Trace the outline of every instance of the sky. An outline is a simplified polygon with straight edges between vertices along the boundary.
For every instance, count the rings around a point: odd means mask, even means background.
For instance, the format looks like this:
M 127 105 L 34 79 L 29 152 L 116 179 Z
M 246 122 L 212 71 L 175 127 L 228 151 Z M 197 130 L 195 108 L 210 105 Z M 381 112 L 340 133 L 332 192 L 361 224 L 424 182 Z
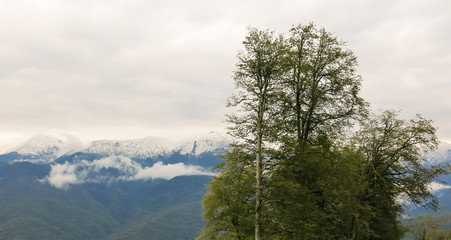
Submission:
M 164 1 L 142 0 L 81 0 L 77 1 L 45 0 L 0 0 L 0 148 L 38 134 L 59 135 L 72 134 L 85 141 L 100 139 L 130 139 L 151 136 L 159 136 L 175 139 L 204 134 L 210 131 L 224 131 L 225 100 L 235 91 L 232 75 L 248 26 L 285 33 L 294 25 L 314 23 L 347 42 L 347 46 L 358 57 L 358 72 L 363 78 L 361 96 L 369 102 L 373 110 L 390 109 L 401 110 L 401 117 L 412 118 L 417 113 L 434 121 L 439 139 L 451 141 L 451 18 L 451 0 L 343 0 L 302 0 L 210 0 Z

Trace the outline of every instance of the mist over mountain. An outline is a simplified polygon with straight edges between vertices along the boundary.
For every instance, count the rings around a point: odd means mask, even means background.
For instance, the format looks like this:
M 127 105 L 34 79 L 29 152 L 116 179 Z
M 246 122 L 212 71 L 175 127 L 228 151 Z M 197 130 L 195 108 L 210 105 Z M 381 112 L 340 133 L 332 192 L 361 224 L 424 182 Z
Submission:
M 177 176 L 188 175 L 204 175 L 211 176 L 215 174 L 210 169 L 219 163 L 219 155 L 224 152 L 230 142 L 229 138 L 216 132 L 210 132 L 208 134 L 175 142 L 159 137 L 152 137 L 129 140 L 96 140 L 86 145 L 73 136 L 67 136 L 63 139 L 42 135 L 36 136 L 26 141 L 5 154 L 0 155 L 0 162 L 28 162 L 38 164 L 50 164 L 50 173 L 39 181 L 58 188 L 66 189 L 72 185 L 81 184 L 88 182 L 99 183 L 110 183 L 114 182 L 156 179 L 171 179 Z
M 220 163 L 220 154 L 226 150 L 231 139 L 215 132 L 177 142 L 156 137 L 128 140 L 97 140 L 85 145 L 74 136 L 60 139 L 43 135 L 36 136 L 0 155 L 0 239 L 187 239 L 194 239 L 200 232 L 204 223 L 201 217 L 202 199 L 213 176 L 212 167 Z
M 47 175 L 50 170 L 49 165 L 35 164 L 27 162 L 16 162 L 11 164 L 5 163 L 0 163 L 0 239 L 171 239 L 194 239 L 200 232 L 204 223 L 201 217 L 201 204 L 202 198 L 206 191 L 206 186 L 211 180 L 211 176 L 179 176 L 169 180 L 158 180 L 99 183 L 92 182 L 74 185 L 67 189 L 59 188 L 38 181 Z

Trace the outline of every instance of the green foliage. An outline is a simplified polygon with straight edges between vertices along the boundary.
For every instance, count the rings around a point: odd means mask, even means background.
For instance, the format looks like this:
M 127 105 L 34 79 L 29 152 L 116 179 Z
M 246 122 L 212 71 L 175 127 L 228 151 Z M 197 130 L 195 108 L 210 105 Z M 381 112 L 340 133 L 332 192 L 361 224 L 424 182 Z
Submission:
M 437 142 L 435 130 L 430 121 L 426 120 L 419 116 L 415 119 L 408 121 L 397 119 L 396 113 L 392 111 L 385 111 L 380 115 L 365 120 L 362 124 L 362 128 L 357 134 L 355 139 L 358 150 L 364 154 L 364 164 L 363 173 L 366 179 L 363 195 L 360 197 L 362 202 L 370 206 L 373 212 L 373 217 L 369 220 L 373 230 L 372 235 L 374 239 L 399 239 L 405 231 L 397 219 L 402 208 L 397 198 L 403 198 L 414 204 L 426 204 L 432 208 L 437 207 L 437 202 L 434 196 L 429 191 L 428 186 L 435 178 L 447 171 L 440 166 L 425 167 L 422 163 L 424 150 L 432 150 L 436 148 Z
M 298 143 L 319 140 L 320 136 L 330 138 L 336 136 L 346 126 L 350 124 L 349 120 L 365 113 L 366 109 L 366 104 L 362 98 L 358 96 L 362 79 L 356 73 L 357 60 L 351 51 L 344 48 L 345 44 L 324 29 L 319 29 L 312 24 L 308 25 L 299 25 L 290 29 L 290 36 L 285 43 L 286 51 L 283 63 L 286 71 L 283 78 L 280 105 L 284 107 L 280 113 L 281 124 L 285 126 L 285 132 L 297 135 Z
M 228 152 L 224 155 L 224 162 L 216 168 L 221 171 L 221 174 L 213 178 L 213 181 L 209 185 L 209 190 L 204 198 L 204 205 L 205 209 L 203 214 L 207 221 L 203 234 L 197 239 L 249 239 L 253 234 L 254 227 L 255 203 L 254 194 L 255 196 L 255 178 L 254 174 L 255 168 L 253 162 L 254 156 L 246 154 L 242 151 L 235 150 Z
M 433 150 L 437 144 L 435 129 L 430 121 L 419 116 L 411 120 L 399 120 L 395 111 L 387 111 L 378 116 L 368 114 L 368 104 L 358 95 L 362 79 L 356 73 L 357 59 L 350 50 L 345 49 L 344 43 L 326 31 L 310 24 L 293 27 L 287 39 L 272 32 L 252 29 L 244 42 L 246 52 L 239 54 L 234 80 L 240 92 L 229 100 L 229 106 L 238 106 L 240 111 L 229 117 L 231 135 L 235 137 L 236 143 L 224 158 L 225 162 L 217 168 L 222 171 L 209 186 L 210 190 L 204 198 L 204 216 L 208 222 L 200 239 L 253 239 L 255 234 L 255 239 L 400 239 L 406 230 L 398 220 L 402 210 L 399 199 L 404 199 L 418 205 L 438 206 L 436 201 L 427 187 L 434 179 L 445 172 L 445 166 L 437 165 L 423 166 L 423 150 Z M 252 229 L 252 221 L 255 221 L 255 233 Z
M 234 124 L 229 129 L 230 134 L 239 138 L 242 146 L 255 156 L 255 217 L 254 221 L 255 235 L 256 240 L 261 240 L 262 209 L 264 199 L 263 194 L 265 189 L 262 182 L 264 177 L 263 164 L 263 160 L 269 156 L 265 152 L 273 136 L 271 117 L 274 112 L 273 106 L 278 92 L 278 86 L 277 82 L 283 72 L 283 67 L 280 65 L 283 52 L 283 39 L 280 35 L 276 37 L 273 32 L 265 31 L 261 31 L 257 29 L 249 29 L 249 32 L 244 42 L 245 50 L 238 55 L 237 69 L 234 75 L 235 85 L 240 90 L 239 94 L 232 96 L 229 100 L 228 107 L 238 107 L 242 114 L 229 115 L 228 123 Z
M 234 107 L 238 108 L 239 114 L 233 114 L 226 116 L 229 123 L 229 133 L 236 138 L 244 142 L 251 152 L 255 152 L 255 146 L 257 143 L 257 137 L 259 133 L 263 141 L 268 141 L 271 137 L 271 127 L 270 122 L 273 111 L 274 102 L 278 92 L 278 83 L 283 69 L 280 64 L 283 52 L 283 38 L 270 31 L 261 31 L 254 28 L 250 28 L 243 45 L 245 46 L 245 51 L 238 53 L 238 59 L 237 68 L 233 76 L 238 92 L 230 97 L 227 102 L 227 107 Z

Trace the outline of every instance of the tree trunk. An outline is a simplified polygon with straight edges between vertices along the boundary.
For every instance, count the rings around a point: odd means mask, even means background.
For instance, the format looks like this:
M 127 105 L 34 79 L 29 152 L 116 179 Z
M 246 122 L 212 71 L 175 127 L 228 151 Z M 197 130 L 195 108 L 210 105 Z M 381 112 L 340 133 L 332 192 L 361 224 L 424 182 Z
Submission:
M 261 240 L 261 216 L 262 194 L 262 130 L 263 112 L 263 108 L 264 107 L 260 106 L 257 122 L 257 126 L 256 153 L 256 195 L 255 218 L 255 240 Z

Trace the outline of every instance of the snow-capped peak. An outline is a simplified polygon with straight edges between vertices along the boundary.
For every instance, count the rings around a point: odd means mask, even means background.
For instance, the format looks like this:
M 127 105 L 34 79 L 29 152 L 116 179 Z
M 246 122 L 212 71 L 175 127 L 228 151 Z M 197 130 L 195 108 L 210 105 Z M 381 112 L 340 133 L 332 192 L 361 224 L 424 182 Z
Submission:
M 23 155 L 37 155 L 45 153 L 54 152 L 58 146 L 62 145 L 62 141 L 54 137 L 42 135 L 37 135 L 27 140 L 27 141 L 11 150 Z
M 138 139 L 117 141 L 115 140 L 99 140 L 91 142 L 90 146 L 84 152 L 93 153 L 101 153 L 111 155 L 120 155 L 130 157 L 136 157 L 143 158 L 156 156 L 160 155 L 162 156 L 171 153 L 175 146 L 175 144 L 163 138 L 157 137 L 150 137 L 146 138 Z
M 16 152 L 20 155 L 26 158 L 16 160 L 25 160 L 34 162 L 49 163 L 61 156 L 79 152 L 92 153 L 111 156 L 112 155 L 143 159 L 155 157 L 166 157 L 177 152 L 183 155 L 199 155 L 206 152 L 221 153 L 226 149 L 231 140 L 228 136 L 215 132 L 210 133 L 193 138 L 188 138 L 178 142 L 172 142 L 164 138 L 158 137 L 149 137 L 140 139 L 124 140 L 100 140 L 92 141 L 89 145 L 85 145 L 75 137 L 67 135 L 61 139 L 50 136 L 40 135 L 33 137 L 17 147 L 8 152 Z
M 63 139 L 55 138 L 57 137 L 42 135 L 37 135 L 29 139 L 22 144 L 10 150 L 9 152 L 16 152 L 21 155 L 38 156 L 46 156 L 51 158 L 47 160 L 52 160 L 63 155 L 75 152 L 85 148 L 85 145 L 77 138 L 73 136 L 69 135 L 64 135 Z
M 179 152 L 183 155 L 188 154 L 199 155 L 205 152 L 223 151 L 227 147 L 230 142 L 229 138 L 216 132 L 210 132 L 209 134 L 200 136 L 195 138 L 188 138 L 176 143 L 170 141 L 164 138 L 158 137 L 150 137 L 141 139 L 127 140 L 99 140 L 91 142 L 90 146 L 84 151 L 90 153 L 100 153 L 110 155 L 117 155 L 140 158 L 144 158 L 169 155 L 174 152 Z
M 177 151 L 180 151 L 180 154 L 193 154 L 197 156 L 201 154 L 206 152 L 223 151 L 229 144 L 232 140 L 227 136 L 213 131 L 209 133 L 195 138 L 188 138 L 183 140 L 178 143 L 178 147 Z

